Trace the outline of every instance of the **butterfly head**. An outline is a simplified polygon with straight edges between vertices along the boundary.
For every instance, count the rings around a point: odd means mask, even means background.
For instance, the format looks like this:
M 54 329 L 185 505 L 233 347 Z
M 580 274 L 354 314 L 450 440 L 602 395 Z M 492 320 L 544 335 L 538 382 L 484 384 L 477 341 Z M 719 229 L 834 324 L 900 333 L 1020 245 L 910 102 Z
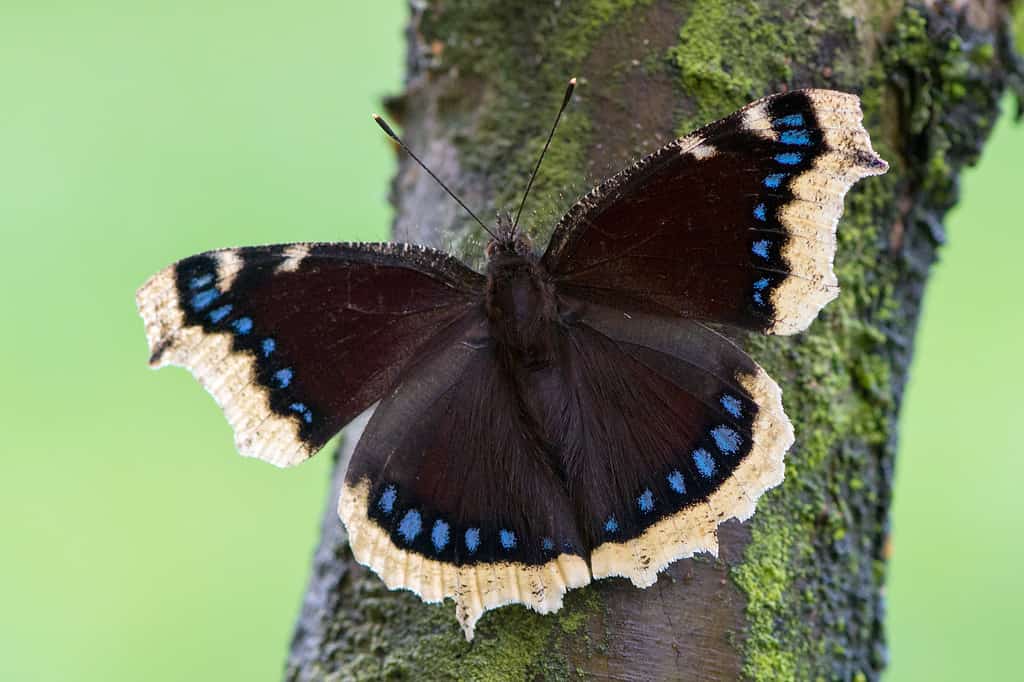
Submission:
M 513 220 L 512 215 L 508 212 L 498 213 L 495 234 L 489 241 L 485 250 L 488 260 L 504 260 L 508 258 L 533 260 L 533 246 L 532 241 L 526 233 L 518 229 Z

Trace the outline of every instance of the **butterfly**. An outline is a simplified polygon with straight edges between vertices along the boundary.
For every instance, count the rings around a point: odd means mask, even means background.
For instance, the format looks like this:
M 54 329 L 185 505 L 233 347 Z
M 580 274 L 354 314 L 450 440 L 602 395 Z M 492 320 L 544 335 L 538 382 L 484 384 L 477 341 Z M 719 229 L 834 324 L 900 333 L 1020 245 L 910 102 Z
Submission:
M 844 195 L 856 180 L 888 170 L 871 146 L 856 96 L 824 89 L 770 95 L 663 147 L 602 182 L 574 204 L 557 224 L 545 251 L 537 253 L 514 219 L 500 215 L 487 246 L 486 272 L 478 273 L 444 252 L 421 246 L 390 243 L 300 243 L 210 251 L 184 259 L 151 277 L 136 294 L 154 366 L 179 365 L 189 369 L 223 409 L 241 453 L 287 467 L 308 459 L 357 415 L 377 403 L 346 472 L 338 508 L 355 558 L 375 571 L 389 588 L 408 588 L 429 603 L 451 598 L 468 640 L 484 611 L 515 602 L 544 613 L 560 609 L 565 592 L 600 578 L 619 575 L 647 588 L 670 563 L 698 552 L 717 552 L 717 527 L 727 519 L 748 519 L 760 495 L 783 480 L 785 454 L 795 439 L 776 383 L 744 351 L 708 324 L 783 336 L 803 331 L 839 290 L 832 266 Z M 555 124 L 571 98 L 571 83 Z

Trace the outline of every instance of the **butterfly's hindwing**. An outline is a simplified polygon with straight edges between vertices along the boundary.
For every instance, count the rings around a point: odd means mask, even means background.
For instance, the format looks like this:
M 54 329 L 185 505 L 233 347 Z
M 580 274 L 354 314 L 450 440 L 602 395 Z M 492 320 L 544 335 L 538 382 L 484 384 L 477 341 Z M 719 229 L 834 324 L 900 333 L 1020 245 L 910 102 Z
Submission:
M 216 399 L 234 430 L 239 452 L 283 466 L 298 463 L 313 454 L 346 423 L 375 401 L 392 385 L 407 360 L 418 348 L 465 310 L 479 305 L 482 278 L 442 253 L 405 245 L 293 244 L 217 251 L 190 257 L 153 276 L 138 292 L 137 303 L 146 324 L 153 367 L 175 364 L 188 368 Z
M 621 309 L 673 314 L 778 334 L 794 333 L 807 327 L 824 304 L 839 294 L 832 266 L 836 243 L 835 230 L 846 191 L 859 178 L 884 172 L 887 164 L 875 155 L 862 124 L 857 97 L 831 91 L 807 90 L 768 97 L 663 148 L 601 184 L 573 206 L 556 228 L 543 262 L 565 294 L 586 300 L 615 305 Z
M 594 577 L 624 576 L 643 588 L 655 582 L 657 572 L 676 560 L 702 551 L 717 552 L 717 526 L 730 518 L 747 519 L 753 512 L 756 499 L 783 480 L 783 456 L 793 442 L 793 428 L 783 411 L 779 387 L 738 346 L 697 322 L 644 315 L 625 316 L 607 307 L 590 305 L 581 319 L 581 326 L 605 339 L 603 344 L 587 344 L 602 357 L 590 379 L 581 378 L 576 386 L 599 388 L 609 382 L 609 370 L 636 388 L 630 404 L 606 408 L 583 433 L 599 428 L 620 435 L 594 451 L 592 469 L 600 474 L 603 466 L 608 478 L 604 489 L 613 491 L 614 498 L 602 501 L 603 494 L 585 496 L 580 503 L 614 517 L 617 528 L 599 527 L 590 561 Z M 622 419 L 622 429 L 607 428 L 617 418 Z
M 454 598 L 457 616 L 469 639 L 482 612 L 515 601 L 543 613 L 559 609 L 566 591 L 590 582 L 585 545 L 577 530 L 573 508 L 557 468 L 529 423 L 524 422 L 518 399 L 483 330 L 468 318 L 462 326 L 453 325 L 452 334 L 462 335 L 421 359 L 393 394 L 379 405 L 351 459 L 339 505 L 356 559 L 374 569 L 389 587 L 411 589 L 428 602 Z
M 584 536 L 591 550 L 591 568 L 595 578 L 620 574 L 643 588 L 654 583 L 658 571 L 679 558 L 717 549 L 716 526 L 730 518 L 747 519 L 760 495 L 783 480 L 783 455 L 792 442 L 792 427 L 783 412 L 778 388 L 742 350 L 720 335 L 693 321 L 638 315 L 626 316 L 612 309 L 589 304 L 578 323 L 567 328 L 565 349 L 558 364 L 562 379 L 559 394 L 539 390 L 525 396 L 528 404 L 541 405 L 546 431 L 559 434 L 561 462 Z

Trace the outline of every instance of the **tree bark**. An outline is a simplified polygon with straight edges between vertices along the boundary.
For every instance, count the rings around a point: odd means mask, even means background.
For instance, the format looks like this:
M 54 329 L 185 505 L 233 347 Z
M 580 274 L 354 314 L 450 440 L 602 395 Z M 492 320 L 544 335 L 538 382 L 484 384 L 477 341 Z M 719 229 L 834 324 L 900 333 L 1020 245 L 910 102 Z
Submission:
M 514 605 L 486 614 L 469 644 L 456 624 L 452 604 L 426 605 L 409 592 L 392 592 L 352 558 L 335 508 L 347 448 L 342 446 L 324 515 L 322 537 L 286 671 L 287 680 L 412 679 L 559 679 L 573 677 L 619 680 L 822 679 L 875 680 L 887 661 L 883 629 L 887 528 L 899 410 L 925 279 L 943 237 L 943 216 L 956 200 L 958 172 L 975 159 L 998 114 L 998 100 L 1008 84 L 1020 93 L 1021 74 L 1013 49 L 1011 7 L 996 0 L 909 5 L 878 0 L 831 0 L 793 3 L 788 0 L 530 0 L 415 0 L 409 25 L 406 91 L 389 106 L 404 127 L 406 141 L 472 207 L 513 208 L 541 146 L 568 76 L 580 76 L 580 86 L 543 167 L 524 221 L 539 246 L 575 195 L 633 158 L 767 93 L 802 87 L 827 87 L 860 94 L 876 149 L 892 166 L 888 175 L 863 181 L 851 191 L 840 227 L 836 268 L 843 292 L 806 333 L 794 338 L 740 337 L 750 354 L 779 381 L 797 436 L 783 485 L 765 495 L 749 523 L 728 522 L 720 530 L 721 554 L 676 562 L 651 589 L 637 590 L 624 580 L 610 578 L 569 594 L 560 613 L 544 617 Z M 394 238 L 446 248 L 479 265 L 483 240 L 470 221 L 423 172 L 403 156 L 393 186 Z

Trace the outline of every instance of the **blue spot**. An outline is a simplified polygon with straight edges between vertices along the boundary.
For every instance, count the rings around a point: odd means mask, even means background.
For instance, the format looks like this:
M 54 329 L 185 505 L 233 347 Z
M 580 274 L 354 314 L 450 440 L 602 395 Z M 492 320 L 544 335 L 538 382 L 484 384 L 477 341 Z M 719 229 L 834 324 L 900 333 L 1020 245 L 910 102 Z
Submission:
M 502 529 L 499 534 L 502 547 L 507 550 L 513 549 L 516 545 L 516 537 L 514 532 L 506 529 Z
M 608 533 L 616 533 L 619 528 L 617 521 L 614 516 L 610 516 L 606 521 L 604 525 L 604 530 Z
M 466 547 L 471 554 L 476 552 L 480 544 L 480 530 L 477 528 L 471 528 L 466 531 L 464 536 Z
M 804 125 L 804 117 L 800 114 L 792 114 L 776 119 L 775 122 L 776 127 L 800 127 Z
M 735 454 L 739 449 L 742 442 L 742 437 L 729 427 L 723 426 L 719 426 L 711 430 L 711 434 L 719 450 L 725 453 Z
M 685 494 L 686 490 L 683 476 L 677 469 L 667 476 L 668 483 L 673 491 L 679 494 Z
M 788 152 L 779 154 L 774 157 L 775 161 L 784 165 L 797 165 L 802 159 L 802 154 L 794 152 Z
M 725 410 L 734 417 L 739 418 L 742 416 L 742 402 L 734 396 L 727 394 L 721 397 L 720 402 Z
M 553 551 L 554 547 L 554 542 L 551 537 L 546 537 L 542 539 L 542 550 L 548 552 Z
M 768 277 L 763 277 L 754 282 L 753 286 L 754 290 L 753 299 L 758 305 L 764 305 L 764 299 L 762 293 L 769 285 L 770 281 Z
M 261 346 L 263 355 L 265 357 L 269 357 L 273 353 L 276 348 L 276 343 L 274 339 L 270 338 L 265 338 L 262 342 Z
M 395 485 L 389 485 L 382 493 L 378 502 L 378 507 L 386 514 L 390 514 L 392 513 L 397 496 L 397 491 Z
M 235 321 L 232 325 L 236 332 L 241 335 L 247 335 L 252 329 L 253 323 L 250 317 L 243 317 Z
M 312 423 L 312 414 L 305 404 L 298 402 L 290 404 L 289 409 L 300 414 L 306 423 Z
M 290 384 L 294 374 L 290 368 L 286 368 L 276 371 L 273 376 L 275 380 L 280 388 L 285 388 Z
M 810 146 L 811 144 L 810 135 L 807 130 L 788 130 L 781 133 L 780 138 L 780 142 L 787 145 Z
M 399 525 L 398 532 L 407 543 L 412 543 L 420 532 L 422 527 L 421 516 L 417 510 L 410 510 L 406 512 Z
M 693 461 L 701 475 L 709 479 L 715 472 L 715 463 L 710 454 L 705 449 L 697 449 L 692 454 Z
M 213 323 L 219 323 L 230 314 L 232 307 L 231 303 L 215 309 L 208 314 Z
M 769 175 L 764 179 L 763 183 L 766 187 L 774 189 L 779 187 L 781 183 L 788 175 L 784 173 L 778 173 Z
M 193 296 L 191 300 L 191 305 L 194 310 L 199 311 L 204 309 L 210 305 L 215 299 L 219 297 L 220 293 L 217 289 L 208 289 Z
M 653 494 L 650 489 L 646 489 L 637 499 L 638 506 L 641 512 L 646 514 L 654 510 L 654 503 Z
M 762 258 L 767 259 L 769 258 L 769 254 L 770 240 L 759 240 L 754 243 L 752 247 L 752 252 Z
M 446 546 L 449 540 L 449 525 L 445 522 L 441 520 L 436 520 L 432 530 L 431 537 L 432 542 L 436 550 L 439 552 Z
M 214 276 L 212 273 L 207 273 L 198 277 L 193 277 L 190 281 L 189 287 L 194 290 L 203 288 L 213 282 Z
M 753 213 L 756 218 L 761 221 L 766 221 L 766 207 L 764 203 L 759 203 L 755 208 Z

